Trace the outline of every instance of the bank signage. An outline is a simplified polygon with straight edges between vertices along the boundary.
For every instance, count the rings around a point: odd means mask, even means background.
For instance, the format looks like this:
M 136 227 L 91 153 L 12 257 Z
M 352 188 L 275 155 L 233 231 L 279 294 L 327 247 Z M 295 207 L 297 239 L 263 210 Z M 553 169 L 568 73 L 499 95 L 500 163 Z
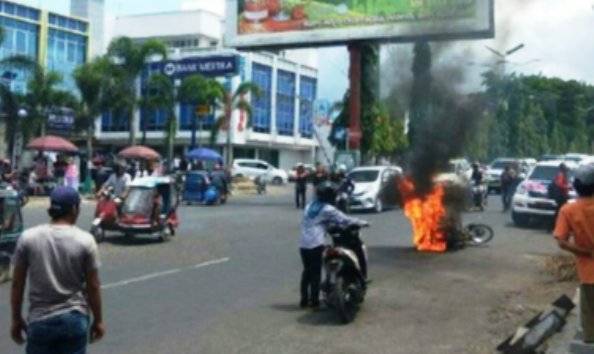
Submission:
M 158 70 L 168 77 L 175 78 L 183 78 L 192 75 L 197 74 L 208 77 L 214 77 L 234 75 L 238 74 L 239 65 L 238 64 L 238 56 L 232 55 L 228 55 L 226 56 L 219 56 L 197 57 L 187 58 L 175 61 L 170 60 L 154 64 Z
M 67 134 L 71 132 L 74 127 L 75 119 L 74 110 L 67 108 L 56 108 L 49 112 L 47 122 L 47 127 L 49 131 L 60 134 Z

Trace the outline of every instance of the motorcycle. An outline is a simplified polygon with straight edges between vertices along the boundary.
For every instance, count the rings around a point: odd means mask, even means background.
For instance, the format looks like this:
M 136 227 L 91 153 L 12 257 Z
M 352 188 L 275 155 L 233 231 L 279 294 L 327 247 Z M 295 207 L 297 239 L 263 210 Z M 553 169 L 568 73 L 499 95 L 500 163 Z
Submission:
M 488 198 L 487 193 L 487 187 L 483 184 L 477 184 L 475 182 L 472 186 L 472 193 L 473 207 L 481 211 L 485 211 L 484 210 L 487 205 Z
M 350 213 L 350 204 L 349 202 L 350 198 L 350 194 L 346 192 L 341 192 L 337 194 L 337 195 L 335 204 L 338 210 L 339 210 L 346 214 Z
M 97 243 L 101 243 L 105 239 L 105 235 L 107 230 L 115 231 L 118 230 L 117 219 L 118 221 L 118 208 L 122 203 L 122 199 L 115 196 L 113 187 L 108 187 L 100 193 L 95 212 L 95 218 L 92 224 L 90 231 Z
M 342 323 L 349 323 L 354 319 L 359 308 L 365 297 L 367 288 L 366 275 L 367 256 L 365 247 L 359 236 L 360 225 L 352 225 L 346 228 L 338 228 L 330 229 L 329 234 L 332 239 L 332 245 L 325 250 L 323 256 L 323 265 L 325 272 L 325 278 L 322 284 L 322 292 L 324 301 L 328 307 L 336 311 Z
M 256 177 L 255 176 L 254 183 L 256 187 L 257 194 L 261 195 L 266 193 L 267 183 L 266 178 L 264 175 L 260 175 Z

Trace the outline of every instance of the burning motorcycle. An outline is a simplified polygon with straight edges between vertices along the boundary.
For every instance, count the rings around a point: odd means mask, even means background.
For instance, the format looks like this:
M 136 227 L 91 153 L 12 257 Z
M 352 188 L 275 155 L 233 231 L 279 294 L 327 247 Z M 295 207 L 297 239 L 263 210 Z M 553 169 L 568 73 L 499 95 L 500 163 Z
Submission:
M 355 317 L 357 312 L 364 300 L 367 288 L 366 277 L 367 269 L 367 256 L 364 244 L 360 238 L 359 233 L 361 226 L 357 225 L 351 225 L 346 228 L 331 228 L 328 233 L 332 239 L 332 245 L 325 250 L 323 256 L 323 264 L 325 272 L 325 278 L 322 284 L 322 290 L 323 298 L 328 307 L 334 309 L 343 323 L 350 323 Z

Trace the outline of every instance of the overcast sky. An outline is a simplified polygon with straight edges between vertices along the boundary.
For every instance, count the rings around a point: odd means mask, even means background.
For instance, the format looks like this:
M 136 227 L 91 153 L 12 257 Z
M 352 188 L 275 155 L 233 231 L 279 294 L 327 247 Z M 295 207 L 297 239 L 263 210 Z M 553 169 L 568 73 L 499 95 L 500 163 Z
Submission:
M 539 74 L 583 81 L 594 84 L 594 0 L 496 0 L 496 39 L 459 43 L 452 47 L 448 58 L 454 58 L 467 68 L 467 77 L 470 86 L 476 86 L 480 81 L 481 64 L 486 64 L 493 61 L 494 56 L 484 48 L 486 44 L 502 52 L 520 43 L 524 43 L 526 47 L 509 58 L 512 63 L 507 66 L 507 71 L 516 71 L 529 74 Z M 319 62 L 320 74 L 319 97 L 334 100 L 341 98 L 347 85 L 348 58 L 345 48 L 320 49 L 319 58 L 325 58 Z M 106 0 L 107 11 L 113 14 L 129 14 L 159 11 L 168 11 L 180 9 L 185 0 Z M 28 0 L 23 2 L 61 12 L 69 12 L 69 0 Z M 193 0 L 201 6 L 216 11 L 221 11 L 224 5 L 224 0 Z M 410 65 L 402 60 L 396 65 L 389 65 L 394 70 L 403 70 L 410 71 Z M 406 57 L 410 52 L 410 46 L 400 46 L 397 52 Z M 473 67 L 469 62 L 478 63 Z

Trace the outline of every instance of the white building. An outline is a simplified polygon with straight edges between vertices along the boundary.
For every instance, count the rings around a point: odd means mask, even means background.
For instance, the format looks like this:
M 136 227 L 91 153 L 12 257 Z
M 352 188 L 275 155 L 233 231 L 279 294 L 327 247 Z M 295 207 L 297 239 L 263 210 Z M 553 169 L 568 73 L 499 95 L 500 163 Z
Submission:
M 146 66 L 149 72 L 158 71 L 168 74 L 177 86 L 184 76 L 194 73 L 215 77 L 233 92 L 242 82 L 251 81 L 260 87 L 263 95 L 252 97 L 253 115 L 249 121 L 244 112 L 236 111 L 232 114 L 231 128 L 229 132 L 232 145 L 232 153 L 235 158 L 251 157 L 264 159 L 281 168 L 288 169 L 298 162 L 313 162 L 318 144 L 313 129 L 313 108 L 316 98 L 318 71 L 312 64 L 316 62 L 303 51 L 296 53 L 297 57 L 305 58 L 307 63 L 291 60 L 294 56 L 289 51 L 278 56 L 270 53 L 246 53 L 222 48 L 223 18 L 214 12 L 202 10 L 183 11 L 129 16 L 115 18 L 111 32 L 113 38 L 124 35 L 140 41 L 156 38 L 165 42 L 171 50 L 167 63 L 153 63 Z M 97 138 L 102 148 L 115 150 L 128 142 L 128 122 L 118 117 L 117 112 L 105 113 L 97 124 Z M 146 126 L 147 145 L 161 147 L 164 140 L 164 117 L 158 112 L 136 112 L 134 123 L 138 138 L 142 135 L 141 126 Z M 176 135 L 176 151 L 179 155 L 190 146 L 195 107 L 177 104 L 176 110 L 179 130 Z M 221 111 L 206 119 L 206 126 L 198 135 L 198 141 L 206 145 L 211 135 L 210 126 Z M 218 135 L 215 147 L 224 153 L 227 140 L 227 130 L 221 130 Z
M 105 35 L 105 0 L 71 0 L 70 15 L 88 19 L 90 31 L 89 35 L 90 41 L 89 45 L 91 58 L 92 57 L 103 54 L 106 44 L 104 41 Z

